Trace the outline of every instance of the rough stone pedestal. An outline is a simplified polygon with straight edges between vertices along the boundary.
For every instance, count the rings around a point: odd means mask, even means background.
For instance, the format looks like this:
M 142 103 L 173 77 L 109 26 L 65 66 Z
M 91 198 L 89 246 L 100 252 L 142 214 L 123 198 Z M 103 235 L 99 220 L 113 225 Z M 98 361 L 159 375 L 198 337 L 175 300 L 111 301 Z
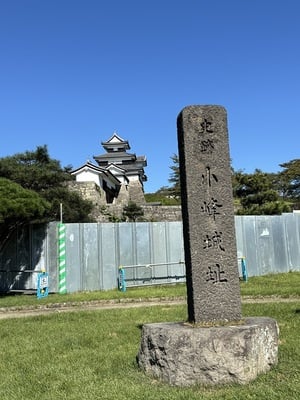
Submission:
M 137 359 L 139 367 L 152 377 L 160 379 L 172 385 L 181 386 L 187 386 L 197 384 L 204 384 L 209 385 L 235 383 L 245 384 L 255 379 L 257 375 L 268 371 L 272 365 L 276 365 L 278 360 L 278 339 L 279 331 L 277 323 L 274 319 L 263 317 L 245 318 L 243 325 L 211 327 L 194 327 L 188 324 L 180 323 L 161 323 L 147 324 L 143 326 L 141 345 Z

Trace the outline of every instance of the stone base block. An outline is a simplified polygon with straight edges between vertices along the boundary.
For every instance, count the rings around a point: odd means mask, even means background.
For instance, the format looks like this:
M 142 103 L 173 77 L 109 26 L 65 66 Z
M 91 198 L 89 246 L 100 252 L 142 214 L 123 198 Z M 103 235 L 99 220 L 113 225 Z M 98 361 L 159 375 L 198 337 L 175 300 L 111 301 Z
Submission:
M 138 364 L 147 374 L 176 386 L 187 386 L 197 384 L 210 385 L 236 383 L 245 384 L 255 379 L 258 374 L 266 372 L 278 362 L 278 341 L 279 331 L 277 323 L 273 318 L 262 317 L 245 318 L 243 325 L 238 325 L 214 327 L 194 327 L 188 324 L 180 323 L 161 323 L 147 324 L 143 326 L 141 344 L 137 359 Z

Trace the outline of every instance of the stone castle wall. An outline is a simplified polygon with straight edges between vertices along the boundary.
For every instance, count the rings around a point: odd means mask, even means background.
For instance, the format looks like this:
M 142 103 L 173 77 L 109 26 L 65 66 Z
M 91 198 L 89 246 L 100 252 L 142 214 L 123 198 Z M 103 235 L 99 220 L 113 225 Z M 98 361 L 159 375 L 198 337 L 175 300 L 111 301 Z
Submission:
M 129 187 L 122 186 L 115 204 L 107 204 L 105 191 L 93 182 L 72 182 L 68 184 L 70 189 L 80 194 L 83 198 L 92 202 L 94 206 L 94 208 L 91 215 L 96 222 L 108 222 L 121 220 L 123 216 L 123 208 L 131 201 L 142 207 L 144 214 L 141 220 L 150 222 L 167 221 L 181 221 L 181 206 L 171 206 L 153 205 L 145 203 L 145 199 L 143 194 L 141 184 L 137 182 Z
M 98 205 L 103 205 L 103 206 L 107 204 L 106 196 L 106 192 L 94 182 L 89 181 L 85 182 L 72 181 L 68 183 L 69 189 L 78 193 L 85 199 L 92 201 L 93 204 Z M 135 202 L 135 203 L 140 205 L 145 203 L 145 199 L 142 184 L 138 181 L 133 181 L 128 185 L 121 185 L 119 192 L 117 196 L 114 200 L 114 204 L 119 205 L 127 205 L 129 201 Z
M 154 206 L 145 204 L 140 206 L 143 209 L 144 213 L 143 217 L 139 218 L 138 221 L 157 222 L 166 221 L 170 222 L 175 221 L 181 221 L 181 206 L 160 206 L 156 205 Z M 122 220 L 123 216 L 123 205 L 116 205 L 111 204 L 101 207 L 95 207 L 93 212 L 93 216 L 97 222 L 117 222 Z
M 128 187 L 129 198 L 128 200 L 140 205 L 145 203 L 145 199 L 142 185 L 141 185 L 140 181 L 132 181 Z
M 106 194 L 103 189 L 98 186 L 95 182 L 79 182 L 73 181 L 68 183 L 68 185 L 69 189 L 79 194 L 85 199 L 90 201 L 96 206 L 106 205 Z
M 177 206 L 149 205 L 146 204 L 142 207 L 144 211 L 144 217 L 146 220 L 151 222 L 166 221 L 170 222 L 175 221 L 180 221 L 182 220 L 181 211 L 181 206 Z

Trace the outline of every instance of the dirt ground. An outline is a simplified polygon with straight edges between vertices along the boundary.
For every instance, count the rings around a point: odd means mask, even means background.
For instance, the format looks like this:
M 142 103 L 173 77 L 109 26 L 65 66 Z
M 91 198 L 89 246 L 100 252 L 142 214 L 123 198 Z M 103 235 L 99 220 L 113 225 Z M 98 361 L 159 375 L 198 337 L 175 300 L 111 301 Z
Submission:
M 126 299 L 126 301 L 113 300 L 109 301 L 73 302 L 75 303 L 60 303 L 31 307 L 22 307 L 0 308 L 0 319 L 18 318 L 34 316 L 47 315 L 56 313 L 99 310 L 123 308 L 130 308 L 149 307 L 163 305 L 167 306 L 185 304 L 186 300 L 183 298 L 178 299 L 156 299 L 144 301 L 140 301 L 135 299 Z M 241 302 L 245 304 L 279 302 L 300 302 L 300 297 L 292 297 L 286 298 L 274 296 L 268 297 L 243 297 Z

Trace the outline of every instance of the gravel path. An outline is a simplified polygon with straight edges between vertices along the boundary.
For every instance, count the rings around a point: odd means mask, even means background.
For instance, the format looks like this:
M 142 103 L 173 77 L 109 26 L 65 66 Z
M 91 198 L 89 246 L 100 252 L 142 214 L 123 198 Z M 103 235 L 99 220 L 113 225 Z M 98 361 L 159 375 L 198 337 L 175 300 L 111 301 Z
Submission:
M 57 313 L 82 311 L 101 310 L 123 308 L 138 308 L 143 307 L 164 306 L 179 305 L 187 303 L 184 298 L 172 299 L 162 299 L 151 299 L 147 300 L 129 299 L 119 300 L 82 302 L 49 304 L 45 306 L 23 307 L 0 308 L 0 319 L 19 318 L 24 317 L 46 315 Z M 292 297 L 286 298 L 275 296 L 271 296 L 267 297 L 242 297 L 242 303 L 245 304 L 283 302 L 287 303 L 292 302 L 300 302 L 300 297 Z

